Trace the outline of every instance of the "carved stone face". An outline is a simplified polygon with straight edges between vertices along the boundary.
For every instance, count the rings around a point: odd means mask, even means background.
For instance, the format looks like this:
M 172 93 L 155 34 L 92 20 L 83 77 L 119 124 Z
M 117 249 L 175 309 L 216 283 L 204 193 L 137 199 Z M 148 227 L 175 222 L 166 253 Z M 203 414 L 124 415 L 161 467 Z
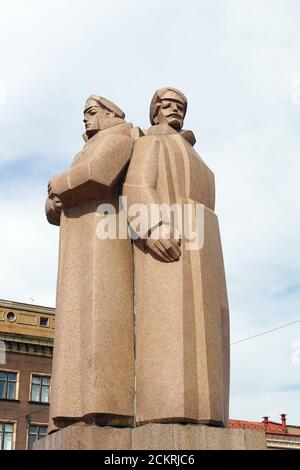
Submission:
M 184 106 L 179 100 L 173 99 L 163 99 L 161 103 L 160 109 L 155 121 L 157 121 L 157 124 L 164 124 L 166 123 L 177 131 L 181 129 L 183 125 L 185 113 Z
M 84 114 L 84 119 L 83 121 L 85 125 L 86 130 L 86 134 L 87 134 L 89 138 L 95 134 L 100 130 L 98 115 L 98 114 L 101 109 L 100 107 L 96 106 L 87 109 Z

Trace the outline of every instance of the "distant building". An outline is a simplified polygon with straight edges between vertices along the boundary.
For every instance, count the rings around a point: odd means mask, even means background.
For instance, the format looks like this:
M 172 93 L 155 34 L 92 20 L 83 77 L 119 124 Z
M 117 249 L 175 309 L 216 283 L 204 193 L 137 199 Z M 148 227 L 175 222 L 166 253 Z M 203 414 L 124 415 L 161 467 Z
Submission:
M 0 300 L 0 450 L 31 450 L 35 440 L 44 437 L 47 433 L 47 428 L 49 417 L 49 404 L 51 392 L 51 374 L 55 320 L 55 309 L 8 301 Z M 267 445 L 270 450 L 283 449 L 300 449 L 300 426 L 287 425 L 286 414 L 281 414 L 281 422 L 274 422 L 265 417 L 262 422 L 235 420 L 229 420 L 229 427 L 241 429 L 255 429 L 265 431 L 266 435 Z
M 46 435 L 49 416 L 50 384 L 53 347 L 54 325 L 54 309 L 8 301 L 0 300 L 0 450 L 20 450 L 31 449 L 34 441 Z
M 286 414 L 281 414 L 281 422 L 270 421 L 268 417 L 264 417 L 262 422 L 257 422 L 238 420 L 229 420 L 229 427 L 234 428 L 260 430 L 265 431 L 268 450 L 300 450 L 300 426 L 292 426 L 287 424 Z

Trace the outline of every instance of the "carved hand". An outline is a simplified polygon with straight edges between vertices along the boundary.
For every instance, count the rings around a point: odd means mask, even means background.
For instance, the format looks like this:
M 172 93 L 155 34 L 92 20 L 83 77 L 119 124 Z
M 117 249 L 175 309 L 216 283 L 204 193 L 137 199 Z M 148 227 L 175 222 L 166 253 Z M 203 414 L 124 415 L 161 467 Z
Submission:
M 54 190 L 53 179 L 53 178 L 49 181 L 48 186 L 48 194 L 49 198 L 54 198 L 52 197 L 56 194 Z
M 63 207 L 63 203 L 59 197 L 57 196 L 52 196 L 51 198 L 54 210 L 58 213 L 61 213 Z
M 161 260 L 167 262 L 173 262 L 178 261 L 181 255 L 181 251 L 180 247 L 181 243 L 181 240 L 169 239 L 153 239 L 149 238 L 143 241 L 144 245 L 150 252 Z
M 45 211 L 47 216 L 48 222 L 54 225 L 60 225 L 60 218 L 63 206 L 62 202 L 57 196 L 51 195 L 51 197 L 49 196 L 46 201 Z
M 61 197 L 62 193 L 68 189 L 67 171 L 65 173 L 52 177 L 48 184 L 48 197 L 59 196 L 61 200 Z

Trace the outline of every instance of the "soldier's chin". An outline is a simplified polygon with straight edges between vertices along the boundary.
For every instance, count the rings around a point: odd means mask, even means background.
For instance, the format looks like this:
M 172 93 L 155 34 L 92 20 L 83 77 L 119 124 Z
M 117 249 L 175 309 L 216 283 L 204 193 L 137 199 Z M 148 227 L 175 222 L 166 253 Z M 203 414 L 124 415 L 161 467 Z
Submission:
M 177 130 L 177 131 L 181 129 L 181 123 L 178 119 L 174 118 L 171 118 L 168 123 L 173 129 Z
M 90 127 L 89 127 L 87 128 L 86 129 L 86 135 L 90 138 L 96 134 L 98 131 L 99 133 L 99 129 Z

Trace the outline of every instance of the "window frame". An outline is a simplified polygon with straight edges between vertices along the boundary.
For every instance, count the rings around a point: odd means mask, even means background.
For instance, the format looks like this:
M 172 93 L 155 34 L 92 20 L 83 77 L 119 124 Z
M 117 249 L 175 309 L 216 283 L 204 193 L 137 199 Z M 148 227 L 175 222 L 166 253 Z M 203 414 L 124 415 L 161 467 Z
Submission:
M 49 328 L 50 326 L 50 318 L 45 316 L 41 316 L 43 315 L 39 316 L 39 327 L 42 328 Z M 46 324 L 44 325 L 42 325 L 42 320 L 46 320 Z
M 51 390 L 51 374 L 41 373 L 36 372 L 32 372 L 30 373 L 29 402 L 31 403 L 44 405 L 48 405 L 50 404 Z M 32 398 L 32 389 L 34 384 L 33 383 L 33 377 L 36 376 L 37 376 L 41 378 L 49 378 L 50 383 L 49 384 L 49 398 L 48 402 L 41 401 L 34 401 Z M 41 382 L 40 389 L 40 394 L 39 392 L 40 399 L 42 396 L 42 388 L 43 386 Z
M 15 396 L 13 399 L 9 398 L 1 398 L 0 396 L 0 402 L 3 401 L 18 401 L 19 399 L 19 385 L 20 381 L 19 377 L 20 375 L 20 371 L 18 370 L 6 369 L 0 368 L 0 372 L 5 373 L 7 374 L 12 373 L 16 374 L 15 391 Z M 8 378 L 6 383 L 8 384 Z M 6 389 L 6 393 L 7 395 L 7 391 Z
M 12 439 L 12 448 L 9 450 L 16 450 L 16 441 L 17 425 L 17 421 L 15 420 L 10 420 L 0 419 L 0 424 L 7 425 L 11 425 L 13 426 Z M 3 435 L 0 441 L 0 445 L 2 446 L 3 438 L 4 437 Z M 0 446 L 0 452 L 5 449 L 2 449 Z M 4 434 L 5 436 L 5 433 Z
M 48 435 L 48 429 L 49 425 L 48 423 L 34 422 L 30 422 L 28 425 L 27 429 L 26 446 L 26 450 L 30 451 L 34 449 L 29 449 L 30 439 L 30 428 L 31 426 L 35 426 L 42 427 L 42 426 L 47 428 L 47 433 L 45 437 Z M 40 439 L 36 439 L 35 442 L 38 440 Z

